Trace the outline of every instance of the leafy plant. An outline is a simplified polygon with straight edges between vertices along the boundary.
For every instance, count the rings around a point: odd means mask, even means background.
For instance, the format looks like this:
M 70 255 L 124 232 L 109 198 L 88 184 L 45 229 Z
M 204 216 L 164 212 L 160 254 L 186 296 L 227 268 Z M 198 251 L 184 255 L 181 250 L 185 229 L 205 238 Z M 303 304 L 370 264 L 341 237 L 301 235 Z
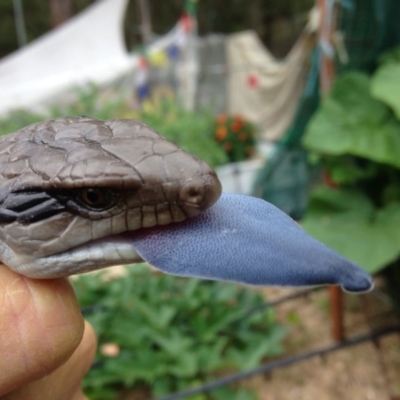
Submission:
M 381 66 L 374 75 L 371 82 L 371 92 L 374 97 L 380 100 L 393 109 L 396 116 L 400 121 L 400 98 L 399 94 L 400 90 L 400 48 L 397 48 L 392 51 L 385 54 L 381 60 Z
M 228 162 L 228 158 L 224 151 L 215 143 L 212 136 L 213 130 L 213 116 L 206 111 L 198 112 L 189 111 L 178 107 L 173 102 L 162 102 L 156 107 L 147 111 L 143 111 L 140 115 L 140 119 L 149 125 L 168 139 L 178 144 L 184 149 L 196 155 L 213 166 L 217 166 Z
M 384 207 L 375 207 L 371 200 L 362 191 L 353 189 L 342 189 L 334 190 L 322 187 L 313 193 L 309 206 L 309 211 L 302 225 L 305 230 L 339 252 L 346 257 L 362 266 L 371 273 L 375 273 L 398 258 L 400 253 L 400 202 L 392 202 Z
M 90 371 L 84 382 L 84 387 L 91 399 L 114 399 L 119 391 L 126 389 L 149 388 L 154 397 L 200 384 L 231 371 L 245 370 L 257 366 L 264 358 L 282 354 L 281 342 L 287 330 L 276 323 L 272 309 L 246 315 L 246 311 L 262 303 L 262 297 L 248 288 L 226 283 L 179 278 L 152 272 L 145 266 L 136 265 L 128 270 L 127 276 L 105 282 L 101 274 L 81 277 L 73 282 L 82 307 L 93 307 L 92 312 L 87 317 L 94 327 L 98 336 L 100 350 L 97 355 L 98 366 Z M 105 351 L 104 344 L 113 344 L 117 351 Z M 226 390 L 218 392 L 215 399 L 226 398 Z
M 374 273 L 395 262 L 400 256 L 400 90 L 399 82 L 400 72 L 400 49 L 396 49 L 381 58 L 381 64 L 371 78 L 360 72 L 348 72 L 337 79 L 332 90 L 309 124 L 303 143 L 306 147 L 314 152 L 322 163 L 330 179 L 330 187 L 319 188 L 312 193 L 309 206 L 309 211 L 303 223 L 305 229 L 335 250 L 366 268 L 369 272 Z
M 0 119 L 0 137 L 7 134 L 12 133 L 24 127 L 34 123 L 39 122 L 46 119 L 43 115 L 37 114 L 24 110 L 18 110 L 20 111 L 15 111 L 11 113 L 4 118 Z
M 95 86 L 90 86 L 85 89 L 78 90 L 76 101 L 60 106 L 52 106 L 47 114 L 39 114 L 22 110 L 16 111 L 0 120 L 0 136 L 11 133 L 28 125 L 42 120 L 70 115 L 85 115 L 100 119 L 131 118 L 138 119 L 146 123 L 158 132 L 187 151 L 194 154 L 214 167 L 229 162 L 226 153 L 213 141 L 213 116 L 206 111 L 198 112 L 189 111 L 179 107 L 172 102 L 161 103 L 156 107 L 139 110 L 132 109 L 128 104 L 128 100 L 119 92 L 103 91 Z
M 400 169 L 400 121 L 393 116 L 393 111 L 382 102 L 372 97 L 371 92 L 371 81 L 368 76 L 360 72 L 350 72 L 338 78 L 331 92 L 313 118 L 308 127 L 303 142 L 306 147 L 320 153 L 338 156 L 349 154 L 359 156 L 376 162 L 384 163 Z
M 236 162 L 244 160 L 250 157 L 254 153 L 255 141 L 255 127 L 238 115 L 232 117 L 222 114 L 215 119 L 214 136 L 216 141 L 225 151 L 231 162 Z

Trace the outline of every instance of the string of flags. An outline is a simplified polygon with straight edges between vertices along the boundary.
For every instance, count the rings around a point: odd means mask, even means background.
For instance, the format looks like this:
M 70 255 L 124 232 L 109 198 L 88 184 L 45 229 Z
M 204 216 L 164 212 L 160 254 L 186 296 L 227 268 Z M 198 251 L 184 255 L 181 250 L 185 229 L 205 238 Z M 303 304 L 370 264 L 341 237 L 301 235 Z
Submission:
M 179 20 L 173 36 L 171 44 L 164 49 L 160 50 L 150 51 L 142 50 L 139 56 L 137 68 L 134 79 L 134 83 L 139 100 L 142 101 L 149 97 L 149 68 L 152 67 L 160 68 L 165 67 L 168 63 L 173 62 L 179 59 L 182 52 L 188 42 L 189 35 L 191 34 L 194 27 L 194 14 L 185 11 Z
M 195 26 L 195 22 L 197 0 L 186 0 L 185 5 L 185 11 L 178 22 L 173 35 L 171 43 L 164 49 L 149 51 L 145 48 L 140 51 L 137 68 L 135 72 L 134 83 L 138 99 L 142 103 L 150 98 L 149 79 L 149 73 L 150 67 L 162 68 L 166 66 L 170 63 L 179 60 L 183 50 L 187 46 L 189 38 L 192 33 Z M 260 77 L 255 71 L 249 73 L 245 78 L 247 87 L 252 90 L 260 88 Z

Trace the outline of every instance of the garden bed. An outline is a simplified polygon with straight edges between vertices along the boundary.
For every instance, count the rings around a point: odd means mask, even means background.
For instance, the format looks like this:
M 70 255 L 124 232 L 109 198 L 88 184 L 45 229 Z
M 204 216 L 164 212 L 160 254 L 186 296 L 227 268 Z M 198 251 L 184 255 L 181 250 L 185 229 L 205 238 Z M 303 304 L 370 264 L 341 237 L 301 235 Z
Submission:
M 259 376 L 246 383 L 257 390 L 259 400 L 307 400 L 311 399 L 326 400 L 354 400 L 358 399 L 379 400 L 392 400 L 400 398 L 400 335 L 392 334 L 379 339 L 379 348 L 372 342 L 368 342 L 331 353 L 324 357 L 318 357 L 276 370 L 267 377 Z M 285 357 L 330 345 L 333 341 L 331 331 L 328 290 L 311 293 L 308 297 L 286 302 L 276 308 L 278 320 L 291 329 L 285 340 Z M 369 332 L 370 328 L 366 320 L 365 307 L 373 329 L 394 325 L 397 321 L 390 304 L 381 301 L 372 294 L 357 296 L 346 294 L 344 298 L 344 319 L 346 336 L 351 337 Z M 266 288 L 262 290 L 270 300 L 291 293 L 291 289 Z

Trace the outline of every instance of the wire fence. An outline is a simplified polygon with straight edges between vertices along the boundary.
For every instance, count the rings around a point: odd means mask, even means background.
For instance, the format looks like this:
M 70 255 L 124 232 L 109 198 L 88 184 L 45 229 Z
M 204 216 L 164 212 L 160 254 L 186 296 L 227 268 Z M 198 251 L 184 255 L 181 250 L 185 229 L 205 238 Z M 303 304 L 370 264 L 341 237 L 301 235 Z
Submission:
M 371 341 L 375 344 L 378 343 L 378 339 L 391 334 L 400 333 L 400 323 L 374 330 L 371 320 L 371 315 L 364 309 L 365 316 L 370 332 L 365 334 L 359 335 L 334 344 L 323 347 L 267 363 L 250 370 L 238 373 L 231 374 L 196 387 L 187 389 L 154 399 L 152 400 L 176 400 L 199 394 L 210 392 L 224 386 L 230 385 L 257 375 L 271 372 L 275 370 L 293 365 L 299 362 L 305 361 L 315 357 L 322 357 L 330 353 Z M 287 302 L 301 298 L 308 298 L 314 293 L 321 290 L 326 290 L 326 287 L 316 287 L 308 289 L 299 290 L 271 301 L 267 301 L 255 307 L 245 310 L 239 318 L 241 320 L 249 317 L 255 313 L 260 312 L 271 307 L 276 307 Z M 384 303 L 390 302 L 385 293 L 377 289 L 370 293 L 375 298 Z M 86 307 L 81 309 L 83 315 L 92 314 L 100 309 L 97 305 L 92 307 Z M 96 368 L 100 366 L 102 362 L 94 362 L 91 368 Z
M 400 324 L 378 330 L 374 332 L 348 339 L 340 343 L 296 355 L 262 365 L 260 367 L 244 372 L 230 375 L 220 379 L 215 380 L 195 388 L 188 389 L 155 399 L 158 400 L 175 400 L 198 394 L 209 392 L 216 389 L 254 376 L 260 374 L 264 374 L 280 368 L 286 367 L 318 356 L 323 356 L 329 353 L 340 350 L 369 341 L 374 341 L 386 335 L 400 332 Z

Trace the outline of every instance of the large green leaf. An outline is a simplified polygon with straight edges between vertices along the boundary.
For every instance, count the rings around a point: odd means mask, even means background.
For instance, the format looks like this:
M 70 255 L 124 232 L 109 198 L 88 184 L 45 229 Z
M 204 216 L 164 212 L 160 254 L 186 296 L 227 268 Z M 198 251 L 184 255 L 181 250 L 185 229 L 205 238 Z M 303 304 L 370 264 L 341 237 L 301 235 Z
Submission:
M 352 154 L 400 168 L 400 123 L 383 103 L 373 98 L 370 93 L 370 81 L 367 75 L 357 72 L 350 72 L 337 79 L 333 89 L 313 118 L 310 122 L 302 143 L 309 149 L 330 155 Z
M 374 97 L 382 101 L 392 108 L 396 115 L 399 120 L 400 118 L 400 60 L 396 63 L 391 63 L 382 65 L 377 71 L 374 75 L 371 82 L 371 92 Z
M 312 196 L 309 207 L 309 211 L 302 223 L 303 228 L 310 234 L 349 259 L 357 263 L 371 273 L 375 273 L 400 256 L 400 203 L 393 203 L 382 209 L 376 209 L 364 195 L 354 190 L 333 190 L 326 188 L 319 188 Z

